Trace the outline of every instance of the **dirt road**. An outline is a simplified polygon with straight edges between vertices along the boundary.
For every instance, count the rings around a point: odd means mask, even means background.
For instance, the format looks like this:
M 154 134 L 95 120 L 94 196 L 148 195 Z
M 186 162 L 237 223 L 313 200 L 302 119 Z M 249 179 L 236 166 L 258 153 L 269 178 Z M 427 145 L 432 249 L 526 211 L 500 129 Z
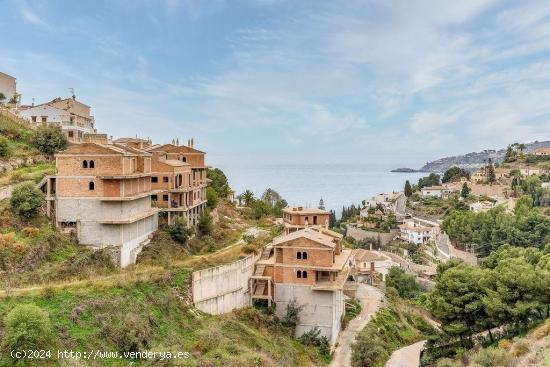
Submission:
M 419 359 L 421 351 L 423 348 L 426 340 L 404 347 L 393 352 L 385 367 L 419 367 Z
M 347 367 L 351 366 L 351 346 L 353 343 L 357 334 L 361 331 L 372 317 L 382 305 L 383 293 L 377 288 L 361 283 L 359 283 L 357 291 L 357 297 L 360 301 L 362 305 L 362 312 L 348 324 L 347 328 L 340 333 L 337 344 L 330 367 Z

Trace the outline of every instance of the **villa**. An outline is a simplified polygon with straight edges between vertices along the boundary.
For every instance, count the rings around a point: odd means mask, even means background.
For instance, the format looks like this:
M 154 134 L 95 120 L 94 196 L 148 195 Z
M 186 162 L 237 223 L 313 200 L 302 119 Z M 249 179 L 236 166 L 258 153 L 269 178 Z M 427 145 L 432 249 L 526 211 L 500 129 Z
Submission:
M 419 245 L 424 244 L 433 239 L 434 237 L 433 229 L 429 227 L 424 226 L 415 222 L 411 220 L 406 220 L 403 224 L 399 225 L 399 238 L 404 241 L 410 242 Z
M 550 156 L 550 147 L 546 147 L 548 148 L 540 148 L 538 149 L 533 153 L 537 156 Z

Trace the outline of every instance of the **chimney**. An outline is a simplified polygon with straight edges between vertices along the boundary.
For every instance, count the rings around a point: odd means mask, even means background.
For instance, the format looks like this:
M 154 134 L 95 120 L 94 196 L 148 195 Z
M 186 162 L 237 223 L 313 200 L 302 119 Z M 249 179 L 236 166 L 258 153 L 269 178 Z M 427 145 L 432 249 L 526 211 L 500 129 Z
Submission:
M 172 145 L 175 145 L 175 139 L 172 139 Z
M 176 138 L 176 146 L 179 146 L 179 138 Z
M 188 139 L 187 146 L 190 147 L 191 147 L 191 141 L 192 140 Z
M 191 148 L 194 148 L 194 140 L 195 139 L 191 138 Z

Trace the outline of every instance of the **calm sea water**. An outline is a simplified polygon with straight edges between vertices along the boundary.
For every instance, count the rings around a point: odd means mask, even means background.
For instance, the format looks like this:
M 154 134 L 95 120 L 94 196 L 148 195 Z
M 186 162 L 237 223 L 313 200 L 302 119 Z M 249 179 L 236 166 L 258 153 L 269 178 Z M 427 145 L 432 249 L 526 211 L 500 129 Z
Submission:
M 258 198 L 266 188 L 270 187 L 280 193 L 287 201 L 289 205 L 318 207 L 319 199 L 323 198 L 326 209 L 335 209 L 338 216 L 340 215 L 342 206 L 355 205 L 376 193 L 402 190 L 407 179 L 414 183 L 424 174 L 420 173 L 390 173 L 391 167 L 382 167 L 368 164 L 250 164 L 220 164 L 219 166 L 227 175 L 231 186 L 238 195 L 249 188 Z

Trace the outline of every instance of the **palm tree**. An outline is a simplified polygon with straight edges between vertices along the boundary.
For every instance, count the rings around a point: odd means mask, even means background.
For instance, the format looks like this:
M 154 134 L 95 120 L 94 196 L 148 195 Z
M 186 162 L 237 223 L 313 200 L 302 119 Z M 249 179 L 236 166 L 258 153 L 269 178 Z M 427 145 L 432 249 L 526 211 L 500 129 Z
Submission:
M 240 195 L 242 199 L 244 202 L 245 206 L 250 206 L 254 200 L 254 194 L 248 189 Z

